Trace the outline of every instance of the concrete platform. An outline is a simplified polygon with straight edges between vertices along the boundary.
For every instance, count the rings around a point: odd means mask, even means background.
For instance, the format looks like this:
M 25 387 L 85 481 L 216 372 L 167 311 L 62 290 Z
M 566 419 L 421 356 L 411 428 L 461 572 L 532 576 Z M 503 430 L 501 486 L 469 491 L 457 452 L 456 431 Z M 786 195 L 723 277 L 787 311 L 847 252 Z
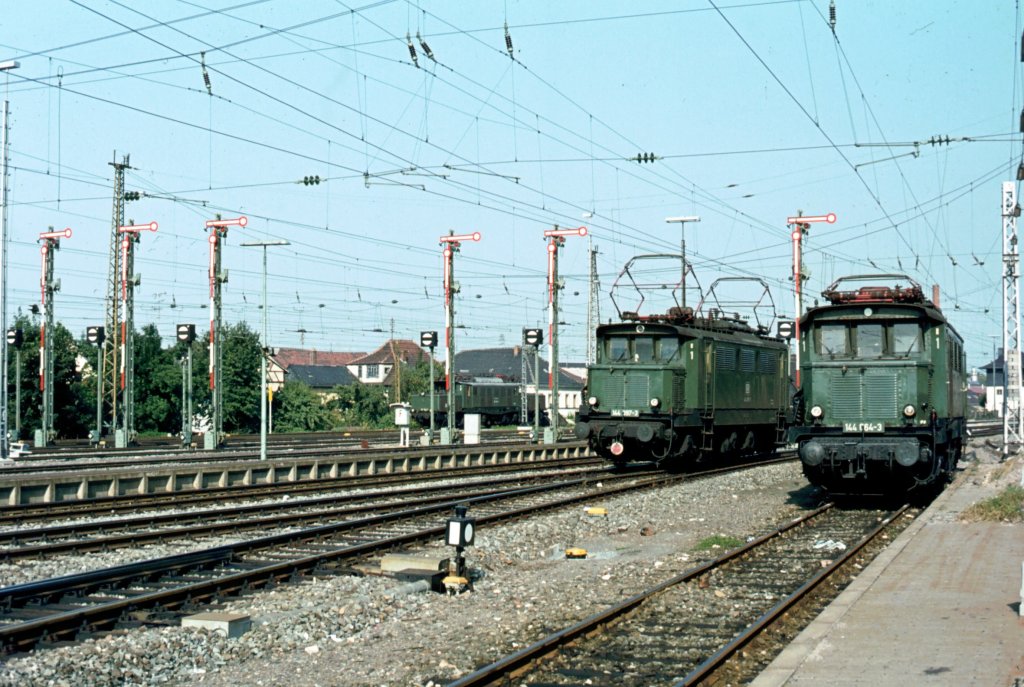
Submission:
M 997 492 L 994 488 L 980 486 L 963 473 L 918 520 L 905 531 L 751 684 L 755 687 L 804 686 L 875 687 L 960 686 L 1024 687 L 1024 619 L 1020 615 L 1022 561 L 1024 557 L 1024 524 L 960 523 L 957 515 L 968 506 Z

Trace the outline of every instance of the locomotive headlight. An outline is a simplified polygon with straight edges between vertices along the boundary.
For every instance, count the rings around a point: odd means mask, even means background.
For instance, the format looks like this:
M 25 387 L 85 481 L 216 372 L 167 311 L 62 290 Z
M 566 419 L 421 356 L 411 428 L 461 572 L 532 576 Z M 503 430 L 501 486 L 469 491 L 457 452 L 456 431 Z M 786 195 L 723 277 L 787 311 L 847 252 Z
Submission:
M 911 404 L 907 404 L 903 409 L 903 415 L 909 419 L 914 417 L 916 413 L 915 405 Z
M 810 409 L 810 413 L 813 418 L 818 419 L 822 418 L 823 414 L 823 410 L 821 406 L 815 405 Z
M 652 398 L 650 401 L 650 406 L 653 408 L 658 408 L 660 405 L 660 399 L 656 398 Z
M 590 396 L 588 399 L 588 404 L 593 407 L 597 407 L 599 403 L 599 399 L 595 396 Z

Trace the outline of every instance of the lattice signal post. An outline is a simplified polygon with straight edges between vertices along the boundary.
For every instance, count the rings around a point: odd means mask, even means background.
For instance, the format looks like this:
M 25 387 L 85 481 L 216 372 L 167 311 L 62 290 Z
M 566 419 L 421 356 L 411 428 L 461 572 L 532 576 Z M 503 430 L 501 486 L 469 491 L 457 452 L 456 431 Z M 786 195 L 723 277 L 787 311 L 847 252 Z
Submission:
M 229 227 L 233 226 L 246 227 L 248 217 L 242 216 L 234 219 L 216 219 L 206 221 L 205 226 L 210 230 L 208 239 L 210 247 L 209 252 L 210 327 L 209 364 L 209 384 L 211 392 L 212 417 L 210 427 L 204 437 L 204 450 L 218 449 L 223 443 L 223 394 L 222 373 L 223 361 L 221 315 L 221 289 L 228 277 L 227 273 L 221 271 L 222 247 L 226 239 Z
M 460 291 L 460 286 L 454 279 L 454 255 L 459 252 L 463 241 L 480 241 L 481 237 L 480 231 L 470 234 L 456 235 L 451 231 L 448 236 L 442 236 L 439 240 L 443 248 L 442 254 L 444 259 L 443 280 L 445 299 L 445 332 L 446 340 L 445 383 L 447 395 L 446 427 L 442 432 L 440 443 L 454 443 L 456 426 L 454 393 L 455 389 L 453 376 L 455 352 L 454 323 L 454 295 Z
M 1024 436 L 1024 415 L 1021 408 L 1021 349 L 1019 249 L 1017 231 L 1017 220 L 1020 210 L 1017 200 L 1015 183 L 1011 181 L 1002 184 L 1003 254 L 1003 318 L 1002 337 L 1004 356 L 1003 431 L 1003 452 L 1008 453 L 1012 444 L 1019 450 Z
M 794 374 L 795 387 L 800 388 L 801 334 L 800 319 L 802 315 L 802 286 L 805 279 L 802 262 L 802 244 L 803 236 L 807 234 L 811 223 L 835 223 L 836 217 L 835 213 L 813 216 L 804 216 L 800 210 L 797 216 L 787 218 L 787 224 L 793 228 L 791 235 L 793 243 L 793 276 L 795 291 L 795 332 L 796 364 Z
M 54 231 L 50 231 L 39 233 L 39 240 L 43 243 L 41 247 L 42 267 L 40 286 L 44 321 L 40 329 L 40 389 L 42 397 L 42 409 L 41 428 L 35 433 L 35 446 L 39 447 L 51 445 L 55 437 L 54 427 L 53 368 L 54 347 L 51 338 L 55 327 L 53 298 L 55 293 L 60 290 L 60 281 L 54 279 L 54 254 L 59 248 L 61 238 L 70 238 L 73 232 L 69 227 L 61 231 Z
M 548 258 L 549 331 L 549 346 L 550 350 L 549 373 L 550 405 L 549 404 L 550 426 L 545 432 L 545 443 L 557 442 L 560 404 L 559 399 L 558 337 L 558 292 L 564 288 L 564 280 L 558 279 L 558 252 L 568 236 L 586 236 L 588 232 L 586 226 L 572 229 L 560 229 L 556 228 L 544 231 L 544 236 L 550 238 L 547 246 Z
M 122 412 L 120 426 L 115 432 L 115 447 L 124 448 L 137 443 L 137 434 L 135 428 L 134 379 L 134 340 L 133 333 L 134 311 L 134 288 L 141 282 L 141 277 L 134 272 L 134 254 L 133 245 L 139 243 L 142 231 L 157 231 L 158 225 L 156 221 L 146 224 L 136 225 L 132 224 L 119 226 L 117 231 L 121 237 L 120 274 L 121 327 L 120 340 L 121 351 L 120 355 L 119 388 L 122 396 L 121 405 Z

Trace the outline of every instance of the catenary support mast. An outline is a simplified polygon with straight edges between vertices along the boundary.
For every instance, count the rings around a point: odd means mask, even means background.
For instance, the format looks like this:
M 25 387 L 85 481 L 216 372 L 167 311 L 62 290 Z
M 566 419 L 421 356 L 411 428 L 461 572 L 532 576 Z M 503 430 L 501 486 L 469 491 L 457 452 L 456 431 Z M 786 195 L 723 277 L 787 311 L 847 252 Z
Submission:
M 1024 433 L 1024 415 L 1021 408 L 1021 348 L 1019 251 L 1017 232 L 1017 217 L 1021 212 L 1017 202 L 1015 182 L 1003 182 L 1002 191 L 1003 244 L 1003 300 L 1002 309 L 1003 319 L 1002 336 L 1004 357 L 1003 430 L 1004 453 L 1009 452 L 1011 444 L 1019 451 Z

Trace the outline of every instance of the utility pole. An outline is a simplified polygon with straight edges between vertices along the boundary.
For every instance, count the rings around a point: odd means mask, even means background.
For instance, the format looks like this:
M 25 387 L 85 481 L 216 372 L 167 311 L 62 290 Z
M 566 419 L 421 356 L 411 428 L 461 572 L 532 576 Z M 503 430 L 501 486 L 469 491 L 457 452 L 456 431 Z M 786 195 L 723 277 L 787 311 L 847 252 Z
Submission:
M 274 240 L 272 241 L 262 241 L 244 242 L 239 245 L 246 247 L 262 247 L 262 330 L 261 371 L 261 421 L 260 460 L 267 460 L 268 408 L 267 381 L 267 367 L 269 351 L 268 335 L 267 270 L 267 247 L 291 245 L 288 240 Z
M 1019 251 L 1017 232 L 1017 219 L 1021 211 L 1017 202 L 1015 182 L 1009 181 L 1002 184 L 1003 250 L 1003 297 L 1002 310 L 1003 320 L 1002 335 L 1004 360 L 1003 427 L 1003 455 L 1009 454 L 1011 443 L 1016 445 L 1015 451 L 1019 452 L 1024 434 L 1024 415 L 1021 408 L 1021 348 Z
M 0 207 L 0 321 L 3 327 L 7 327 L 7 284 L 8 262 L 7 219 L 8 197 L 9 112 L 9 102 L 5 99 L 3 103 L 2 132 L 0 136 Z M 5 459 L 9 457 L 8 404 L 8 350 L 6 338 L 0 344 L 3 348 L 0 358 L 0 386 L 3 390 L 3 402 L 0 406 L 0 459 Z M 0 71 L 8 71 L 21 65 L 16 61 L 0 62 Z
M 140 232 L 146 230 L 156 232 L 158 228 L 157 222 L 141 225 L 128 224 L 117 228 L 122 237 L 121 242 L 120 287 L 122 310 L 121 325 L 120 388 L 122 395 L 122 419 L 120 428 L 115 431 L 115 448 L 124 448 L 136 444 L 134 390 L 134 288 L 141 282 L 141 277 L 134 272 L 134 251 L 131 247 L 140 241 Z
M 228 281 L 228 273 L 221 271 L 222 245 L 226 240 L 229 226 L 245 227 L 247 223 L 247 217 L 243 216 L 228 220 L 218 218 L 206 221 L 205 225 L 210 231 L 208 239 L 210 245 L 209 268 L 210 304 L 209 386 L 211 391 L 212 416 L 210 428 L 204 436 L 204 450 L 211 450 L 220 448 L 223 442 L 223 393 L 222 374 L 223 360 L 221 300 L 222 284 Z
M 600 323 L 600 315 L 599 296 L 600 286 L 597 265 L 598 250 L 593 246 L 592 237 L 589 241 L 590 261 L 590 271 L 587 325 L 587 362 L 588 366 L 596 363 L 596 330 Z
M 441 444 L 454 443 L 456 423 L 455 419 L 454 380 L 455 339 L 454 332 L 454 295 L 460 291 L 460 286 L 454 279 L 454 254 L 460 251 L 461 241 L 481 241 L 481 232 L 475 232 L 471 234 L 457 235 L 450 231 L 448 236 L 442 236 L 439 240 L 443 248 L 444 267 L 443 276 L 445 299 L 446 355 L 445 381 L 447 394 L 446 429 L 442 430 Z
M 122 156 L 121 162 L 117 162 L 115 153 L 115 160 L 109 164 L 114 168 L 114 184 L 111 231 L 109 241 L 105 328 L 108 335 L 104 344 L 103 366 L 104 376 L 100 378 L 100 394 L 105 400 L 105 408 L 109 409 L 110 427 L 115 433 L 119 424 L 120 360 L 122 352 L 122 330 L 120 318 L 121 297 L 120 292 L 122 248 L 120 227 L 124 225 L 124 212 L 125 204 L 124 179 L 125 170 L 130 169 L 129 155 Z
M 686 289 L 686 276 L 688 269 L 686 258 L 685 229 L 685 223 L 690 222 L 701 222 L 700 216 L 679 216 L 677 217 L 666 217 L 666 223 L 679 223 L 681 232 L 681 258 L 682 262 L 680 287 L 681 293 L 681 306 L 685 308 L 687 306 Z
M 40 447 L 51 445 L 55 437 L 54 424 L 53 392 L 54 362 L 54 347 L 52 341 L 48 340 L 47 333 L 52 340 L 55 324 L 53 295 L 60 290 L 60 281 L 54 279 L 54 256 L 60 245 L 60 238 L 70 238 L 73 232 L 69 227 L 61 231 L 48 231 L 39 234 L 39 240 L 43 242 L 41 249 L 42 258 L 41 293 L 41 302 L 44 314 L 44 321 L 40 328 L 40 389 L 43 399 L 42 408 L 41 429 L 36 431 L 35 446 Z
M 545 443 L 555 443 L 558 439 L 559 410 L 560 406 L 559 397 L 558 336 L 558 293 L 564 286 L 564 282 L 558 279 L 558 251 L 564 243 L 567 236 L 587 236 L 587 227 L 561 230 L 556 227 L 551 230 L 545 230 L 544 236 L 550 238 L 547 246 L 548 256 L 549 333 L 550 360 L 549 365 L 549 387 L 551 395 L 550 426 L 545 432 Z
M 793 243 L 793 277 L 795 289 L 795 321 L 794 326 L 796 357 L 796 363 L 794 375 L 795 388 L 800 389 L 801 333 L 800 320 L 802 316 L 802 287 L 805 277 L 802 260 L 802 244 L 803 236 L 807 234 L 811 223 L 824 222 L 832 224 L 836 222 L 836 216 L 833 212 L 826 215 L 810 216 L 802 216 L 802 210 L 798 210 L 797 216 L 787 218 L 787 225 L 794 227 L 791 236 Z

